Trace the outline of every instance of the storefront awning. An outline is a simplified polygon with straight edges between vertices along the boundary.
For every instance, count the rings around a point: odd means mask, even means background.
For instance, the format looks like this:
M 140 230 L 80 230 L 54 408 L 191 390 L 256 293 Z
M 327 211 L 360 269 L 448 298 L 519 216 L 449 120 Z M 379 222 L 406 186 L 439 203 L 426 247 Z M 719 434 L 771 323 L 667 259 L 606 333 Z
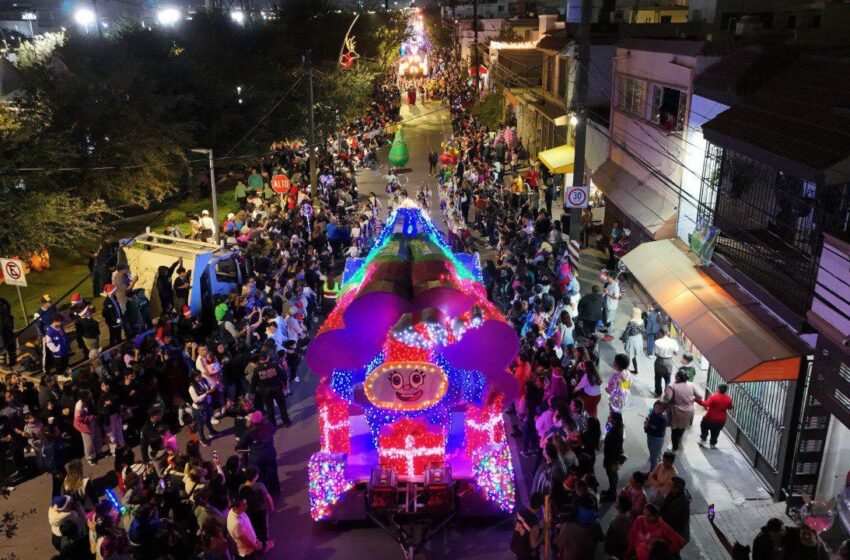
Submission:
M 758 320 L 744 308 L 752 302 L 739 302 L 719 283 L 698 268 L 691 252 L 684 249 L 684 244 L 668 239 L 640 244 L 621 259 L 633 276 L 710 362 L 720 376 L 728 382 L 797 380 L 801 363 L 801 356 L 785 343 L 766 325 Z
M 553 173 L 558 174 L 572 173 L 574 168 L 575 150 L 573 146 L 563 145 L 551 149 L 540 152 L 537 155 L 538 159 Z
M 602 191 L 606 198 L 630 218 L 639 224 L 655 238 L 670 237 L 675 234 L 677 215 L 677 202 L 665 196 L 633 175 L 628 171 L 609 158 L 600 165 L 592 175 L 592 183 Z

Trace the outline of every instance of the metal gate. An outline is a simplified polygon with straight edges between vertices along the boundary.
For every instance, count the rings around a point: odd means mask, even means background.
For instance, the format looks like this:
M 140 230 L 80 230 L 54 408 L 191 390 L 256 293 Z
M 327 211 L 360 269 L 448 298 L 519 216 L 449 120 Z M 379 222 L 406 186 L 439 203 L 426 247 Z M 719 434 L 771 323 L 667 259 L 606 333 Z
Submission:
M 791 383 L 787 381 L 764 381 L 762 382 L 728 383 L 728 394 L 733 399 L 734 407 L 728 415 L 732 425 L 727 423 L 726 429 L 731 432 L 733 439 L 746 455 L 750 457 L 758 471 L 761 466 L 769 466 L 770 472 L 761 474 L 778 474 L 783 460 L 783 437 L 786 430 L 784 419 Z M 715 392 L 718 385 L 725 382 L 714 369 L 710 367 L 707 378 L 707 386 Z

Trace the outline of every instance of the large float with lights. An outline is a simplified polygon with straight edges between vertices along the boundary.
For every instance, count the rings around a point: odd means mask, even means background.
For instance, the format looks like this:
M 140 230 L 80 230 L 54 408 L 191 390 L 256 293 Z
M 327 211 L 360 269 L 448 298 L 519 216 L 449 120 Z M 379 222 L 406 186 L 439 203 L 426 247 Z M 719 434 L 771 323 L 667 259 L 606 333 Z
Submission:
M 405 201 L 393 214 L 367 257 L 347 261 L 339 300 L 306 352 L 309 367 L 321 380 L 316 392 L 321 448 L 309 461 L 309 495 L 314 520 L 375 518 L 378 513 L 418 515 L 452 511 L 452 515 L 483 516 L 513 510 L 516 484 L 502 416 L 504 403 L 512 402 L 518 385 L 506 369 L 518 350 L 518 335 L 486 297 L 477 256 L 452 253 L 433 221 L 411 201 Z

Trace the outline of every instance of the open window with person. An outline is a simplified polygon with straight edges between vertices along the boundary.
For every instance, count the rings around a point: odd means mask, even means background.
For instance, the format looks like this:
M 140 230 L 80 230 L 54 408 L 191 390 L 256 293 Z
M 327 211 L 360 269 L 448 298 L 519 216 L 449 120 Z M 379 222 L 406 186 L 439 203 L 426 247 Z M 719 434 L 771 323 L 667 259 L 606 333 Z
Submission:
M 671 132 L 678 132 L 684 130 L 686 103 L 686 96 L 685 92 L 675 88 L 654 84 L 652 87 L 652 108 L 651 121 L 665 130 Z

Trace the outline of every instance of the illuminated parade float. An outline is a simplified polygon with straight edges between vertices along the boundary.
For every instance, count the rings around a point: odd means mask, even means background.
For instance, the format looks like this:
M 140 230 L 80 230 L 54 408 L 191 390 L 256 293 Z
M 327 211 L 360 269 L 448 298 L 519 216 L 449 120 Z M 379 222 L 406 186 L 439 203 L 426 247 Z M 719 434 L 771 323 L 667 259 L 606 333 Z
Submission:
M 518 384 L 506 369 L 518 351 L 518 336 L 486 297 L 477 256 L 452 253 L 430 217 L 408 199 L 392 214 L 368 256 L 347 261 L 339 301 L 306 351 L 309 368 L 321 379 L 317 392 L 321 449 L 309 461 L 309 492 L 313 519 L 376 519 L 403 515 L 488 516 L 512 511 L 515 498 L 514 473 L 502 415 L 504 403 L 513 402 Z

